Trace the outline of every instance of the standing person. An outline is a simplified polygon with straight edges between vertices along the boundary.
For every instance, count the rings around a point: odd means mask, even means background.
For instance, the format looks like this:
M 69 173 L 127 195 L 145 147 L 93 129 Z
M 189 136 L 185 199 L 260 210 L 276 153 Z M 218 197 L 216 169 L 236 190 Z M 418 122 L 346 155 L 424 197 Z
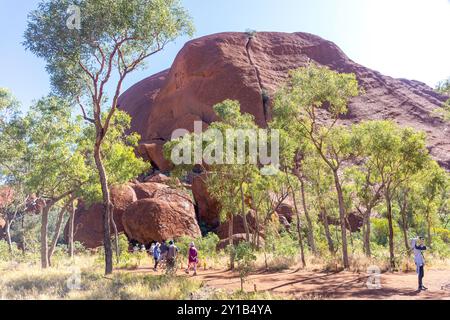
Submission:
M 161 246 L 160 245 L 161 256 L 161 260 L 165 261 L 167 256 L 168 247 L 166 242 L 167 241 L 163 240 Z
M 155 243 L 153 241 L 149 250 L 150 255 L 153 257 L 153 252 L 155 247 Z
M 427 289 L 423 284 L 424 270 L 425 260 L 423 254 L 423 250 L 424 252 L 427 248 L 424 244 L 424 237 L 419 237 L 418 242 L 417 240 L 413 240 L 414 261 L 415 261 L 417 274 L 418 274 L 418 291 L 427 290 Z
M 175 267 L 176 259 L 178 251 L 178 249 L 175 245 L 173 241 L 171 240 L 169 243 L 169 245 L 167 253 L 167 265 L 169 269 L 171 269 Z
M 161 251 L 159 242 L 157 242 L 153 250 L 153 255 L 155 264 L 154 265 L 154 271 L 157 271 L 157 267 L 161 257 Z
M 197 274 L 198 256 L 198 252 L 193 241 L 192 243 L 191 241 L 190 246 L 188 253 L 188 266 L 186 270 L 186 273 L 189 274 L 191 266 L 192 268 L 193 266 L 194 274 L 192 275 L 196 276 Z

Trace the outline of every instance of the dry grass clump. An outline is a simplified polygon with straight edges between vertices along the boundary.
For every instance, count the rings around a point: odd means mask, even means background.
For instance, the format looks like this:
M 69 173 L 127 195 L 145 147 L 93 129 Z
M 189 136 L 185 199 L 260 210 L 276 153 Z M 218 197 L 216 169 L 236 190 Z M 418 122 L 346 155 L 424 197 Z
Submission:
M 147 300 L 152 299 L 165 300 L 188 299 L 190 295 L 201 287 L 201 283 L 185 277 L 174 277 L 124 272 L 117 272 L 109 277 L 103 277 L 103 269 L 96 261 L 96 257 L 85 256 L 76 258 L 71 264 L 70 260 L 56 268 L 51 268 L 44 270 L 33 264 L 1 263 L 0 268 L 1 275 L 0 282 L 0 299 L 17 300 L 125 300 Z

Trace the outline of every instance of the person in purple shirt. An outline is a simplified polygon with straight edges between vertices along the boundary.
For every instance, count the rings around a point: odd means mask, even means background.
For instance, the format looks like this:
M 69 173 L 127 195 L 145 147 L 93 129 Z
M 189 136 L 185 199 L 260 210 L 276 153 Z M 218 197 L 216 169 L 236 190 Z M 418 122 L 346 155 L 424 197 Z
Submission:
M 192 275 L 196 276 L 197 274 L 198 256 L 198 252 L 193 241 L 192 243 L 191 241 L 190 246 L 188 253 L 188 266 L 186 270 L 184 271 L 188 274 L 189 274 L 191 266 L 193 268 L 194 272 L 194 274 Z

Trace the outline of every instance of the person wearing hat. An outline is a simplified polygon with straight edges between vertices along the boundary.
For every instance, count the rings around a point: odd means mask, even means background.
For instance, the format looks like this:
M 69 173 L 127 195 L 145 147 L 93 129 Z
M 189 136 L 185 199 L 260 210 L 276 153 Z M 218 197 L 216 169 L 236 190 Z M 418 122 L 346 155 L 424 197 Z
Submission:
M 189 248 L 190 246 L 188 253 L 188 266 L 186 270 L 184 271 L 188 274 L 189 274 L 191 266 L 193 268 L 194 272 L 194 274 L 192 275 L 196 276 L 197 274 L 198 256 L 198 252 L 195 246 L 194 242 L 191 242 Z
M 418 291 L 427 290 L 427 288 L 423 285 L 424 271 L 425 260 L 423 254 L 423 250 L 424 252 L 427 248 L 424 244 L 424 237 L 419 237 L 418 240 L 414 240 L 413 243 L 414 260 L 416 265 L 416 269 L 418 276 Z

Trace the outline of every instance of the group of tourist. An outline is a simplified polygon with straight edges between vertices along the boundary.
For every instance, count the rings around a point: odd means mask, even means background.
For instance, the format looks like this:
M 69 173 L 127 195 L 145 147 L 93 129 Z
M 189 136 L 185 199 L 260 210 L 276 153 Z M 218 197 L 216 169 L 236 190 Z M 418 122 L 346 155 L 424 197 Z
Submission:
M 152 256 L 154 261 L 154 265 L 153 270 L 156 272 L 161 261 L 165 261 L 168 269 L 172 269 L 176 267 L 176 262 L 179 250 L 174 241 L 170 240 L 169 242 L 165 241 L 160 242 L 153 242 L 149 250 L 150 255 Z M 189 244 L 188 257 L 188 265 L 185 271 L 188 275 L 192 269 L 194 271 L 193 276 L 197 275 L 198 255 L 198 251 L 193 241 Z M 142 245 L 140 250 L 144 252 L 147 251 L 145 245 Z M 134 250 L 135 252 L 139 251 L 139 246 L 135 245 Z

